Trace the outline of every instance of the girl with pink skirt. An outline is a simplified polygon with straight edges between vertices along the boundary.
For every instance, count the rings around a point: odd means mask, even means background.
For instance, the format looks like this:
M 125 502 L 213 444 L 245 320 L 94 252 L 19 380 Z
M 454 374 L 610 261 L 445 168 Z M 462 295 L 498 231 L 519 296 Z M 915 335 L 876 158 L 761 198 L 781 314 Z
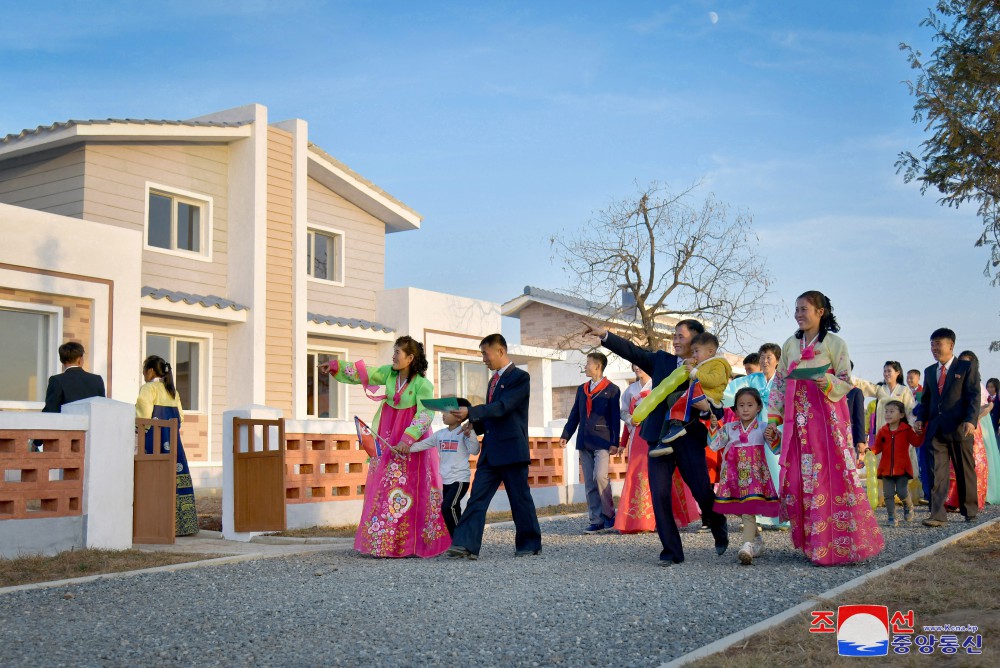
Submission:
M 763 403 L 759 392 L 755 388 L 745 387 L 737 391 L 735 398 L 735 420 L 721 425 L 713 414 L 709 435 L 709 447 L 714 451 L 722 450 L 720 479 L 715 488 L 716 499 L 713 510 L 722 514 L 743 516 L 743 542 L 737 558 L 743 565 L 750 565 L 754 558 L 763 554 L 763 542 L 756 523 L 756 516 L 775 517 L 779 516 L 779 500 L 772 481 L 766 458 L 763 429 L 758 420 Z

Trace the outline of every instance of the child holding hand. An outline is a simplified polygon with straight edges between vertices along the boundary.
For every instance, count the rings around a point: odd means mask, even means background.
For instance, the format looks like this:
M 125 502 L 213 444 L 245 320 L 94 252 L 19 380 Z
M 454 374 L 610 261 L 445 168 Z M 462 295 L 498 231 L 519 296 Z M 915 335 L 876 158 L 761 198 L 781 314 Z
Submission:
M 763 552 L 762 540 L 756 524 L 756 516 L 777 517 L 780 511 L 779 501 L 766 460 L 763 427 L 758 417 L 764 405 L 757 389 L 747 387 L 739 390 L 735 397 L 735 412 L 738 419 L 721 425 L 715 415 L 710 416 L 709 447 L 716 451 L 723 450 L 720 479 L 716 486 L 715 511 L 726 515 L 741 515 L 743 522 L 743 543 L 738 555 L 740 562 L 747 566 Z
M 913 502 L 908 493 L 908 481 L 914 477 L 909 451 L 910 446 L 919 447 L 923 441 L 923 434 L 911 429 L 906 417 L 906 406 L 900 401 L 892 400 L 885 403 L 884 411 L 885 424 L 877 433 L 874 444 L 871 449 L 873 453 L 882 455 L 878 465 L 878 477 L 883 483 L 883 492 L 889 525 L 898 527 L 898 521 L 895 517 L 895 507 L 894 496 L 898 496 L 904 507 L 904 520 L 908 522 L 913 519 Z
M 462 514 L 461 501 L 469 490 L 471 477 L 470 456 L 480 454 L 480 444 L 475 434 L 470 430 L 463 429 L 462 422 L 450 411 L 444 411 L 442 415 L 445 427 L 434 432 L 430 437 L 411 446 L 409 452 L 413 453 L 437 447 L 439 459 L 442 484 L 442 498 L 441 513 L 450 536 L 454 535 L 454 530 Z

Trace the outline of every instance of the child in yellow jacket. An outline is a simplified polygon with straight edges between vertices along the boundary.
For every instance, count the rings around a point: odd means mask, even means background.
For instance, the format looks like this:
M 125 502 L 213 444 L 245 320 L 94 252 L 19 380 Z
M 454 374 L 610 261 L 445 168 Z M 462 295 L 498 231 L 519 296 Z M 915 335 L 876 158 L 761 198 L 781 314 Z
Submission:
M 692 357 L 685 361 L 684 365 L 665 379 L 637 406 L 634 417 L 640 421 L 658 404 L 686 380 L 691 381 L 687 391 L 674 401 L 661 431 L 660 443 L 651 448 L 649 455 L 654 457 L 672 454 L 673 448 L 668 444 L 684 435 L 686 431 L 685 425 L 691 421 L 692 406 L 705 398 L 715 407 L 721 408 L 723 394 L 732 374 L 732 368 L 728 361 L 718 354 L 719 341 L 712 333 L 704 332 L 694 337 L 691 344 Z

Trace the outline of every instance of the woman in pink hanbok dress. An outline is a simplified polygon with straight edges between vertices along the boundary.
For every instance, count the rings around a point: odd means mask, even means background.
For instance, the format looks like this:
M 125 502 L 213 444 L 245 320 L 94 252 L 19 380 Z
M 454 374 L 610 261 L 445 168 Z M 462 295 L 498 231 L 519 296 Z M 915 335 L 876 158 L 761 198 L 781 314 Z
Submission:
M 361 520 L 355 538 L 354 548 L 359 552 L 377 557 L 434 557 L 444 552 L 452 543 L 441 513 L 442 488 L 437 449 L 433 448 L 411 453 L 411 446 L 430 435 L 432 413 L 421 402 L 433 398 L 433 386 L 425 377 L 427 361 L 421 344 L 407 335 L 395 341 L 392 364 L 368 370 L 363 361 L 351 363 L 334 360 L 329 363 L 328 373 L 338 382 L 363 385 L 370 399 L 381 402 L 371 429 L 383 444 L 381 455 L 370 458 Z M 384 385 L 385 394 L 375 394 Z
M 796 300 L 795 317 L 800 329 L 783 346 L 780 364 L 769 399 L 768 424 L 764 437 L 775 445 L 779 437 L 777 426 L 783 424 L 779 457 L 781 520 L 789 520 L 792 543 L 815 564 L 824 566 L 858 562 L 879 554 L 884 547 L 884 539 L 858 477 L 850 431 L 850 418 L 845 397 L 850 388 L 850 360 L 846 343 L 833 332 L 839 331 L 829 299 L 819 291 L 808 291 Z
M 633 424 L 632 415 L 638 402 L 651 391 L 651 379 L 643 370 L 633 364 L 633 368 L 638 380 L 627 388 L 622 398 L 622 418 L 625 426 L 620 444 L 627 457 L 627 469 L 616 515 L 615 528 L 622 534 L 656 531 L 656 527 L 648 476 L 648 444 L 639 433 L 638 425 Z M 684 527 L 701 517 L 697 503 L 687 486 L 681 478 L 679 471 L 675 471 L 672 479 L 671 500 L 672 514 L 679 527 Z
M 989 477 L 989 467 L 982 426 L 983 420 L 979 418 L 976 422 L 974 434 L 974 446 L 973 451 L 977 485 L 977 503 L 979 510 L 983 509 L 987 501 Z M 959 506 L 957 486 L 954 465 L 949 463 L 949 488 L 945 506 L 949 512 L 959 512 Z M 964 351 L 959 354 L 959 359 L 972 362 L 978 367 L 979 363 L 978 357 L 971 351 Z M 981 417 L 989 414 L 985 410 L 988 398 L 984 395 L 981 404 Z M 985 395 L 985 389 L 980 393 Z

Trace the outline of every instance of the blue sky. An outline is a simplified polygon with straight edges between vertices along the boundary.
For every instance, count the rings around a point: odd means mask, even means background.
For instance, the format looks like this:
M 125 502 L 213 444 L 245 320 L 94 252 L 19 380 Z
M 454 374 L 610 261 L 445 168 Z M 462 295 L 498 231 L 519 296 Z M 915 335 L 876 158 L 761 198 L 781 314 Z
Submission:
M 886 358 L 921 368 L 930 362 L 926 335 L 937 326 L 950 325 L 983 359 L 983 376 L 1000 374 L 1000 359 L 985 352 L 988 340 L 999 338 L 997 293 L 982 275 L 987 253 L 972 246 L 980 228 L 972 210 L 948 211 L 894 174 L 897 152 L 916 148 L 923 130 L 911 122 L 913 101 L 901 82 L 912 75 L 897 45 L 903 40 L 927 48 L 930 34 L 918 25 L 928 9 L 921 2 L 718 2 L 346 3 L 201 0 L 197 2 L 12 3 L 0 28 L 0 133 L 72 118 L 136 117 L 187 118 L 251 102 L 268 105 L 272 121 L 299 116 L 310 122 L 310 139 L 425 215 L 423 230 L 389 237 L 386 287 L 409 285 L 503 302 L 519 294 L 525 284 L 557 289 L 567 282 L 547 243 L 551 234 L 585 225 L 592 213 L 641 184 L 659 180 L 679 189 L 702 181 L 701 191 L 751 213 L 775 282 L 774 295 L 789 305 L 804 289 L 821 289 L 831 297 L 860 372 L 876 379 Z M 757 327 L 757 341 L 783 341 L 796 327 L 788 312 L 779 311 Z

